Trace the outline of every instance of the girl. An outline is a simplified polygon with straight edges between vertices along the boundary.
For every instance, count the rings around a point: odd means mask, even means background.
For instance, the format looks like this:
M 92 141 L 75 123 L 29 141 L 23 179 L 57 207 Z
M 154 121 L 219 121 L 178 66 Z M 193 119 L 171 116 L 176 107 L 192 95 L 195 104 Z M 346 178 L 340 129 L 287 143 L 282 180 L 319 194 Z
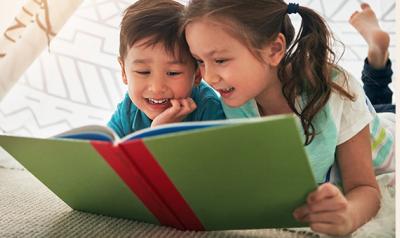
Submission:
M 295 210 L 293 214 L 296 219 L 302 222 L 307 222 L 314 231 L 334 235 L 343 235 L 351 233 L 375 215 L 379 208 L 380 194 L 375 177 L 371 160 L 371 149 L 369 125 L 372 117 L 366 105 L 362 88 L 340 68 L 334 64 L 334 54 L 331 47 L 332 37 L 322 18 L 311 9 L 294 4 L 287 5 L 283 0 L 192 0 L 189 4 L 184 16 L 185 35 L 192 54 L 197 60 L 205 80 L 220 93 L 227 117 L 234 117 L 238 107 L 245 108 L 255 105 L 257 114 L 264 116 L 277 114 L 294 113 L 298 116 L 304 131 L 305 144 L 313 171 L 318 182 L 324 183 L 336 158 L 338 163 L 342 180 L 343 192 L 331 183 L 326 183 L 319 186 L 317 190 L 308 195 L 306 204 Z M 297 13 L 303 18 L 298 36 L 294 39 L 295 33 L 288 14 Z M 242 116 L 250 116 L 246 110 L 241 110 Z

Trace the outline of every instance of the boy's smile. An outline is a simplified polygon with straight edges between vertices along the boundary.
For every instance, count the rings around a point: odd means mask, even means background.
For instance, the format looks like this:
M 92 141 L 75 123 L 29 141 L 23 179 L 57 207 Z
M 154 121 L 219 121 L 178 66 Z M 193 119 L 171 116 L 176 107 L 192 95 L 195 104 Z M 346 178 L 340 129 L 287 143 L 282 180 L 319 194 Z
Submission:
M 157 105 L 163 105 L 168 103 L 170 99 L 159 99 L 147 98 L 147 100 L 148 100 L 150 104 Z
M 145 98 L 148 104 L 147 107 L 152 110 L 156 113 L 159 111 L 162 112 L 171 106 L 170 101 L 170 99 L 161 99 Z
M 149 38 L 144 38 L 133 45 L 128 51 L 126 58 L 120 60 L 123 71 L 123 82 L 128 85 L 129 95 L 133 103 L 152 120 L 161 113 L 171 106 L 171 99 L 180 99 L 190 97 L 194 83 L 195 75 L 195 70 L 191 62 L 181 62 L 175 58 L 165 50 L 164 46 L 160 43 L 153 46 L 147 46 L 146 44 Z

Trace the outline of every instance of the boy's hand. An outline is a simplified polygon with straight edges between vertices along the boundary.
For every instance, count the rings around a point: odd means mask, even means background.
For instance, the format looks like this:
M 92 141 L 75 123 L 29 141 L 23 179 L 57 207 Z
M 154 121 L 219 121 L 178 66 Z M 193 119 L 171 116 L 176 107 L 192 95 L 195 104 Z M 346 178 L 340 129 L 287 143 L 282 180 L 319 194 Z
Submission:
M 171 107 L 167 109 L 161 113 L 155 118 L 154 119 L 150 127 L 154 127 L 158 125 L 182 121 L 187 115 L 194 111 L 197 107 L 197 106 L 193 100 L 193 99 L 189 97 L 190 98 L 178 99 L 170 99 Z
M 296 209 L 293 213 L 294 218 L 299 221 L 305 223 L 309 223 L 311 229 L 316 232 L 324 233 L 330 235 L 346 235 L 352 232 L 354 228 L 353 219 L 350 209 L 349 202 L 339 189 L 331 183 L 326 183 L 319 186 L 316 191 L 311 192 L 308 196 L 306 204 Z

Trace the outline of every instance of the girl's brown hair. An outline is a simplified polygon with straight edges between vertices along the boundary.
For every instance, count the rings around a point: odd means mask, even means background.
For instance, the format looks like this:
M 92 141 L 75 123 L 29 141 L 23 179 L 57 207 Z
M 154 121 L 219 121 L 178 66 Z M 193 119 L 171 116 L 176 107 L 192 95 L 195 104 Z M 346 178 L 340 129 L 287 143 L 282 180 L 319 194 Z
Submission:
M 274 40 L 280 32 L 285 36 L 287 47 L 286 52 L 278 68 L 278 77 L 282 84 L 282 92 L 293 112 L 300 117 L 306 138 L 305 145 L 310 144 L 317 133 L 312 122 L 317 113 L 321 111 L 331 95 L 332 89 L 351 100 L 355 99 L 345 89 L 332 81 L 333 70 L 341 72 L 347 80 L 345 72 L 335 65 L 335 54 L 332 48 L 333 37 L 322 17 L 312 10 L 306 7 L 299 6 L 297 12 L 301 16 L 302 20 L 299 32 L 295 39 L 295 30 L 287 13 L 288 5 L 282 0 L 248 0 L 244 1 L 230 0 L 191 0 L 185 10 L 183 27 L 199 18 L 208 17 L 224 24 L 228 24 L 230 33 L 243 43 L 257 58 L 261 60 L 260 50 Z M 305 97 L 305 103 L 300 109 L 296 109 L 296 99 L 299 95 Z

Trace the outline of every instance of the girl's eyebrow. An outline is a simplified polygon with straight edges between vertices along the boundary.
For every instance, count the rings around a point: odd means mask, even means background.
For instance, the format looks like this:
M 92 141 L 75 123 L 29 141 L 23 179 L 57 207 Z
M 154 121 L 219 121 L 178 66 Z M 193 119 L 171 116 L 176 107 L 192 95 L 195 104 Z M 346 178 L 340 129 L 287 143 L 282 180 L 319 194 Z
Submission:
M 214 54 L 219 54 L 228 52 L 228 50 L 226 49 L 216 50 L 216 49 L 211 51 L 207 53 L 206 54 L 206 55 L 211 56 L 216 55 Z
M 213 50 L 212 50 L 208 52 L 207 52 L 204 54 L 208 57 L 211 57 L 216 54 L 220 54 L 228 52 L 228 49 L 223 49 L 219 50 L 215 49 Z M 192 56 L 196 58 L 199 58 L 196 54 L 192 53 Z

